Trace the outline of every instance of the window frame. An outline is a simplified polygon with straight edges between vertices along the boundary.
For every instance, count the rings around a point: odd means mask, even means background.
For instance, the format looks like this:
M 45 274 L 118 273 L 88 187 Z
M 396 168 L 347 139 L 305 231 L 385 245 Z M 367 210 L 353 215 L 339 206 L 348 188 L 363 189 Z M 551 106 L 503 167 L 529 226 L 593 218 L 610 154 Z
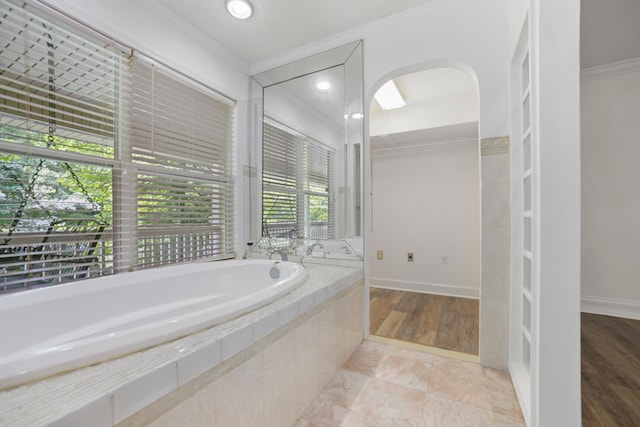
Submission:
M 236 101 L 168 66 L 45 6 L 29 1 L 0 0 L 16 17 L 13 22 L 0 29 L 0 37 L 13 37 L 16 44 L 21 43 L 15 32 L 28 27 L 32 19 L 46 21 L 47 25 L 35 29 L 42 31 L 59 31 L 80 44 L 86 43 L 98 50 L 104 48 L 114 55 L 113 107 L 113 117 L 107 120 L 113 127 L 106 144 L 112 147 L 109 155 L 53 149 L 49 144 L 22 144 L 0 137 L 0 152 L 32 159 L 95 166 L 111 169 L 112 216 L 110 227 L 101 226 L 98 240 L 106 239 L 112 246 L 112 259 L 102 262 L 101 267 L 88 274 L 57 281 L 63 283 L 74 280 L 199 259 L 226 259 L 235 257 L 235 170 L 234 166 Z M 200 138 L 200 152 L 189 148 L 193 153 L 190 160 L 180 154 L 175 155 L 173 167 L 165 165 L 147 165 L 134 161 L 131 122 L 127 119 L 132 111 L 131 87 L 137 84 L 129 68 L 135 62 L 149 64 L 164 75 L 165 85 L 181 92 L 186 88 L 192 92 L 188 95 L 200 102 L 195 108 L 200 112 L 204 101 L 222 105 L 220 116 L 210 116 L 211 124 Z M 185 215 L 193 214 L 208 218 L 203 225 L 207 232 L 222 234 L 213 251 L 191 251 L 189 256 L 165 257 L 156 262 L 137 262 L 141 241 L 144 237 L 138 219 L 138 199 L 140 188 L 136 178 L 142 174 L 155 174 L 175 180 L 180 180 L 196 189 L 210 188 L 202 194 L 202 202 L 191 211 L 185 210 Z M 82 127 L 86 123 L 79 114 L 74 116 L 73 107 L 63 107 L 59 115 L 58 100 L 66 100 L 68 105 L 79 105 L 75 97 L 79 92 L 69 91 L 58 97 L 54 86 L 56 82 L 50 79 L 38 90 L 46 94 L 39 97 L 42 107 L 39 121 L 30 117 L 28 112 L 22 112 L 20 98 L 6 98 L 11 84 L 0 82 L 0 91 L 17 113 L 6 121 L 28 124 L 15 127 L 28 130 L 29 123 L 37 123 L 47 141 L 52 140 L 54 131 L 62 131 L 63 135 L 84 132 L 91 141 L 93 128 L 86 129 Z M 68 248 L 49 227 L 48 232 L 15 233 L 7 231 L 0 234 L 0 243 L 10 246 L 22 256 L 20 263 L 28 263 L 34 254 L 33 248 L 53 247 L 52 241 L 56 238 L 58 247 Z M 53 76 L 55 62 L 52 38 L 44 34 L 28 48 L 50 49 L 50 54 L 41 58 L 41 63 Z M 166 226 L 167 233 L 178 233 L 189 241 L 188 245 L 202 247 L 204 241 L 193 227 L 178 227 L 179 221 Z M 27 276 L 10 285 L 0 283 L 0 292 L 54 284 Z M 198 123 L 207 124 L 201 117 L 195 124 L 185 122 L 186 127 L 193 126 L 182 133 L 198 134 Z M 0 253 L 0 270 L 5 279 L 8 255 Z M 213 157 L 206 156 L 212 150 L 219 150 L 221 164 L 215 169 Z M 82 231 L 75 240 L 81 241 L 97 237 L 91 231 Z M 20 61 L 20 55 L 6 52 L 5 64 L 13 58 Z M 74 66 L 67 63 L 63 73 L 73 72 Z M 176 112 L 185 116 L 189 114 L 177 105 Z M 70 117 L 66 122 L 54 120 L 63 115 Z M 104 131 L 104 125 L 98 123 L 95 132 Z M 217 145 L 212 143 L 212 133 L 216 133 Z M 24 189 L 23 200 L 32 196 Z M 29 250 L 19 249 L 23 243 L 29 245 Z M 7 69 L 0 60 L 0 72 Z M 9 117 L 7 108 L 0 117 Z M 214 194 L 223 201 L 214 203 Z M 78 68 L 83 65 L 82 60 L 76 60 Z M 198 162 L 200 166 L 193 168 L 189 166 Z M 184 223 L 194 222 L 190 216 Z M 10 217 L 18 213 L 9 210 Z

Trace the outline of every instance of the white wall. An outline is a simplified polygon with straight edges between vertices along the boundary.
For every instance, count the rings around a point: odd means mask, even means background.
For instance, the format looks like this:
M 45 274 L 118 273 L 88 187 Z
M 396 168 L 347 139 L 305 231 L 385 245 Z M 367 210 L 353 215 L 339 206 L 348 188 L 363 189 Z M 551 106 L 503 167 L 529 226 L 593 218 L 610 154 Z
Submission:
M 535 190 L 534 205 L 538 205 L 538 251 L 533 255 L 539 259 L 539 267 L 532 275 L 539 288 L 533 290 L 534 296 L 532 372 L 532 409 L 531 426 L 550 427 L 581 426 L 580 374 L 580 122 L 580 0 L 531 0 L 532 30 L 532 122 L 538 162 L 534 167 Z
M 640 319 L 640 288 L 637 283 L 640 272 L 640 262 L 636 259 L 640 245 L 640 228 L 638 224 L 640 217 L 640 166 L 640 122 L 637 115 L 640 110 L 640 59 L 630 62 L 584 70 L 581 86 L 582 149 L 582 311 Z
M 79 20 L 92 26 L 112 37 L 184 73 L 190 77 L 202 82 L 236 100 L 247 100 L 249 91 L 248 65 L 233 54 L 195 30 L 188 23 L 178 20 L 173 13 L 157 2 L 150 0 L 131 1 L 127 0 L 48 0 L 50 4 Z
M 371 285 L 384 287 L 475 298 L 479 296 L 480 249 L 479 176 L 479 144 L 477 140 L 460 143 L 446 143 L 426 145 L 416 148 L 372 152 L 373 183 L 372 231 L 367 234 L 368 253 L 373 255 L 371 262 Z M 383 250 L 384 260 L 375 259 L 377 250 Z M 414 262 L 407 262 L 407 252 L 414 252 Z M 448 264 L 442 265 L 441 259 L 442 254 L 448 256 Z
M 430 68 L 453 66 L 464 70 L 477 77 L 480 101 L 480 138 L 506 135 L 508 130 L 507 98 L 508 50 L 507 0 L 434 0 L 414 9 L 341 33 L 258 63 L 251 64 L 251 75 L 358 39 L 364 39 L 365 109 L 369 106 L 376 90 L 390 78 Z
M 344 126 L 341 127 L 327 118 L 321 115 L 319 111 L 301 101 L 300 99 L 287 90 L 286 86 L 280 85 L 275 85 L 269 87 L 264 90 L 264 114 L 302 133 L 336 149 L 342 149 L 344 144 Z

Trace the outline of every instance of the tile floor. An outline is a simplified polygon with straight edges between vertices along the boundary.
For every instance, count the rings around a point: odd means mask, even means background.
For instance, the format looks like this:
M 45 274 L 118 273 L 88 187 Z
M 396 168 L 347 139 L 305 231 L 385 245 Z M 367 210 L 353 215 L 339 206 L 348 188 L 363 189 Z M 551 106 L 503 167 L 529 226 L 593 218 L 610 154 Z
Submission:
M 365 427 L 416 426 L 420 427 L 495 426 L 525 426 L 509 375 L 505 372 L 483 367 L 477 364 L 380 343 L 365 341 L 339 371 L 314 402 L 297 421 L 294 427 L 309 427 L 360 426 Z

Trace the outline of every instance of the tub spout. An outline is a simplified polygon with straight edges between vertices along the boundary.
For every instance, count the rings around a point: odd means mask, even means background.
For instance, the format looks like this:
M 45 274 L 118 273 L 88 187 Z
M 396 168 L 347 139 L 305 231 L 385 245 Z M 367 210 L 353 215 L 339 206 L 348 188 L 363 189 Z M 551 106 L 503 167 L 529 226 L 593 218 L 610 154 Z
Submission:
M 324 247 L 320 242 L 316 242 L 309 246 L 306 252 L 306 254 L 307 256 L 312 255 L 313 251 L 315 247 L 320 247 L 318 248 L 323 249 Z
M 285 261 L 289 260 L 287 255 L 283 250 L 279 249 L 276 250 L 274 250 L 268 254 L 268 259 L 272 259 L 273 254 L 277 254 L 276 253 L 280 255 L 282 260 Z

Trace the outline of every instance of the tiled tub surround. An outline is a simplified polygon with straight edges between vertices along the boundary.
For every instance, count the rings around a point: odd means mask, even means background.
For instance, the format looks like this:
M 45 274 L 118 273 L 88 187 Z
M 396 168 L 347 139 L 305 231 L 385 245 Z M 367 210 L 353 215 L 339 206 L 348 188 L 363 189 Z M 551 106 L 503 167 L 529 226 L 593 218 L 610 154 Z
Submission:
M 309 275 L 305 284 L 279 300 L 237 319 L 183 338 L 114 360 L 63 374 L 17 388 L 0 391 L 0 426 L 111 426 L 121 423 L 125 425 L 171 425 L 171 417 L 180 417 L 180 425 L 223 425 L 239 425 L 238 420 L 248 416 L 251 425 L 269 425 L 272 417 L 284 417 L 291 425 L 362 340 L 363 270 L 358 268 L 312 264 L 307 266 Z M 242 401 L 237 399 L 251 399 L 253 410 L 234 410 Z M 203 418 L 186 422 L 184 413 Z
M 28 383 L 67 371 L 112 359 L 173 340 L 241 316 L 280 298 L 305 282 L 308 272 L 298 263 L 270 260 L 231 260 L 222 262 L 205 262 L 187 263 L 127 273 L 99 277 L 83 281 L 16 293 L 0 297 L 0 334 L 3 344 L 0 348 L 0 389 Z

